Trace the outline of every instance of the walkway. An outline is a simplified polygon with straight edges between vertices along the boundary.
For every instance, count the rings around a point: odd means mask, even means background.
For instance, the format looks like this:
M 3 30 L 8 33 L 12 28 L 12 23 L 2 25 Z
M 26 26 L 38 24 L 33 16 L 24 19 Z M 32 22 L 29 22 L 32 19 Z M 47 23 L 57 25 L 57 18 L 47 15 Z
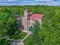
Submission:
M 32 33 L 29 31 L 28 30 L 27 35 L 21 40 L 23 41 Z
M 10 45 L 24 45 L 24 41 L 31 33 L 32 32 L 28 30 L 28 31 L 25 30 L 21 31 L 27 33 L 27 35 L 21 40 L 19 40 L 9 39 L 8 35 L 7 37 L 5 36 L 1 37 L 0 39 L 4 39 L 11 40 L 12 41 Z
M 24 41 L 31 33 L 31 31 L 24 31 L 26 30 L 22 31 L 27 33 L 27 35 L 21 40 L 13 40 L 13 42 L 9 45 L 24 45 Z

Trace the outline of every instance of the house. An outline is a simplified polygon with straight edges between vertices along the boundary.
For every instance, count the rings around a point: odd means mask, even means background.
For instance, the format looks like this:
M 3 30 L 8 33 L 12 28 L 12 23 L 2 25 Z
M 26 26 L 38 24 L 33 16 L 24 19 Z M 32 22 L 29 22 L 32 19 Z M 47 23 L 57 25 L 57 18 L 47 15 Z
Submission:
M 20 22 L 21 20 L 22 25 L 24 28 L 24 30 L 28 31 L 26 30 L 30 30 L 29 29 L 32 25 L 32 24 L 36 22 L 37 19 L 38 23 L 39 21 L 42 27 L 42 19 L 44 15 L 42 14 L 33 14 L 26 8 L 24 11 L 24 16 L 22 16 Z
M 17 20 L 18 21 L 19 21 L 21 25 L 20 28 L 21 28 L 26 31 L 29 30 L 30 27 L 34 25 L 33 24 L 37 21 L 40 22 L 40 26 L 42 27 L 42 19 L 44 15 L 42 14 L 33 14 L 26 8 L 24 11 L 24 15 L 21 17 L 20 17 L 17 15 L 15 15 L 15 16 Z

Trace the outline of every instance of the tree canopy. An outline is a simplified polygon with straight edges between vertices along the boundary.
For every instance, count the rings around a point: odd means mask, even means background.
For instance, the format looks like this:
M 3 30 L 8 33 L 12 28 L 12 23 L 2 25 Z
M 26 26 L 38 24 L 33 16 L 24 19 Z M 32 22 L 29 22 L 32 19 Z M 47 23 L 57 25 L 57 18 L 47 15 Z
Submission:
M 6 26 L 8 27 L 9 25 L 7 26 L 7 24 L 10 24 L 10 26 L 12 26 L 12 23 L 14 23 L 15 22 L 15 19 L 14 19 L 14 14 L 18 14 L 20 17 L 23 16 L 24 13 L 23 12 L 25 8 L 29 8 L 30 11 L 31 11 L 32 13 L 35 13 L 35 14 L 38 13 L 38 14 L 44 14 L 44 18 L 42 19 L 42 30 L 39 32 L 39 35 L 40 37 L 44 37 L 44 41 L 42 42 L 42 45 L 60 45 L 60 6 L 11 6 L 11 7 L 0 7 L 0 36 L 3 35 L 4 33 L 7 32 Z M 28 40 L 24 42 L 29 42 Z M 13 27 L 14 30 L 15 26 Z M 31 42 L 34 42 L 31 40 Z M 13 24 L 13 25 L 15 25 Z M 33 38 L 31 37 L 31 38 Z M 27 43 L 26 44 L 27 45 Z M 10 27 L 11 28 L 11 27 Z M 29 44 L 30 45 L 30 44 Z M 32 44 L 31 44 L 32 45 Z

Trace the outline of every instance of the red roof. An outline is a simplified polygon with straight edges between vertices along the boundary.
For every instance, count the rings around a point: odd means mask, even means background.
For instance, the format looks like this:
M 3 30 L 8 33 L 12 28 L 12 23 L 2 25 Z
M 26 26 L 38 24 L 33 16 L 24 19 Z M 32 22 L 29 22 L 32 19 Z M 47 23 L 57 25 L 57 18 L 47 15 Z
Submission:
M 44 15 L 42 14 L 32 14 L 30 17 L 30 19 L 40 19 L 38 18 L 42 19 Z

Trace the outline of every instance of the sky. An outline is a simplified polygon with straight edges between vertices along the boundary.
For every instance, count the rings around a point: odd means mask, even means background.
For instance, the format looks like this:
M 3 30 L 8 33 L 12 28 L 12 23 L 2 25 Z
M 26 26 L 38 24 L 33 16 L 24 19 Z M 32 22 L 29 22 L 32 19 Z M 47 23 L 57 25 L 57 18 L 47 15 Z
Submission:
M 17 5 L 21 6 L 28 5 L 43 5 L 56 6 L 60 6 L 60 0 L 0 0 L 0 6 L 8 6 Z

